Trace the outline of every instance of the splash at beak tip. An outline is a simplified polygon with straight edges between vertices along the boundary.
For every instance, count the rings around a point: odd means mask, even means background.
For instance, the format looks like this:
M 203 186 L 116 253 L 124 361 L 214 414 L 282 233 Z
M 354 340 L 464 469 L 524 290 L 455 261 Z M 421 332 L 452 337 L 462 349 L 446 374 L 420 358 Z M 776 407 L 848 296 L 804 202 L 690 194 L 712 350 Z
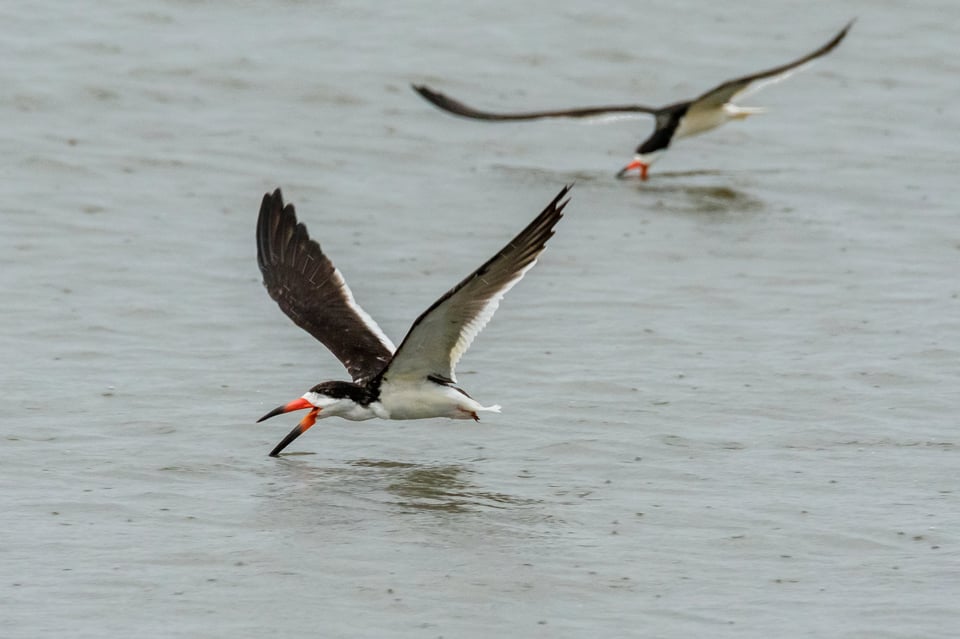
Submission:
M 320 408 L 312 407 L 312 410 L 304 416 L 301 420 L 273 450 L 268 455 L 275 458 L 279 456 L 280 452 L 301 435 L 314 425 L 321 410 Z

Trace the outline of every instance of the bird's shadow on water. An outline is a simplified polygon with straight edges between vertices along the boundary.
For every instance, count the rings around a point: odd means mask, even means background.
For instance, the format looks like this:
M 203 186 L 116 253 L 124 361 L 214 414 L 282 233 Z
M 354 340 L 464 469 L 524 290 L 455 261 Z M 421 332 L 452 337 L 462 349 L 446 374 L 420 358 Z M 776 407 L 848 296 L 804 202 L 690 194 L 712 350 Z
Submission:
M 300 499 L 307 498 L 312 501 L 339 500 L 338 495 L 376 501 L 389 506 L 401 513 L 422 513 L 426 512 L 465 513 L 488 509 L 506 509 L 536 504 L 535 500 L 484 489 L 471 479 L 477 472 L 464 463 L 435 464 L 373 459 L 357 459 L 330 466 L 307 464 L 295 458 L 303 455 L 292 454 L 281 456 L 284 474 L 291 475 L 283 481 L 291 481 Z

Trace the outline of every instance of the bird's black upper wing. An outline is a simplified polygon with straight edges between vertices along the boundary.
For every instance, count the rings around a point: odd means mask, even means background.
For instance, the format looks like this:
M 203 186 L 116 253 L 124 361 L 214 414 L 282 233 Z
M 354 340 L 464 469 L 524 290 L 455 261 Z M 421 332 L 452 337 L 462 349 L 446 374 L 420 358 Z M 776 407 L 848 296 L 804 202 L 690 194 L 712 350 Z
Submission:
M 711 108 L 722 106 L 750 88 L 754 84 L 765 80 L 769 82 L 784 78 L 799 67 L 829 53 L 840 44 L 853 24 L 853 19 L 828 42 L 814 51 L 800 58 L 786 64 L 763 71 L 727 81 L 704 93 L 693 101 L 690 109 Z
M 639 105 L 621 105 L 590 107 L 559 110 L 512 113 L 496 113 L 478 110 L 423 85 L 412 85 L 413 89 L 425 99 L 444 111 L 467 118 L 495 121 L 517 121 L 547 118 L 581 118 L 598 116 L 617 113 L 637 113 L 654 114 L 658 109 Z
M 326 346 L 343 364 L 355 382 L 362 383 L 377 375 L 391 360 L 395 347 L 370 316 L 358 305 L 343 278 L 317 242 L 310 239 L 306 227 L 298 222 L 293 204 L 284 205 L 281 190 L 277 189 L 263 197 L 256 230 L 258 262 L 267 291 L 288 317 Z

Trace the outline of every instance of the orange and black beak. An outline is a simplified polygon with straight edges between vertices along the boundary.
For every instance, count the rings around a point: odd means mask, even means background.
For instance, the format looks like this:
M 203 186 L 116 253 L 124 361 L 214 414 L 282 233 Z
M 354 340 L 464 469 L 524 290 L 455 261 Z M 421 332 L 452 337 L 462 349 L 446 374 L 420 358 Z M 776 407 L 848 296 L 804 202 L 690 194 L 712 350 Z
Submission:
M 315 424 L 318 415 L 321 409 L 313 406 L 310 402 L 303 398 L 298 399 L 276 408 L 257 420 L 258 423 L 277 415 L 297 410 L 306 409 L 311 409 L 309 413 L 305 415 L 298 425 L 270 452 L 269 456 L 273 457 L 277 457 L 282 450 L 311 427 Z
M 646 181 L 648 178 L 648 171 L 650 164 L 644 162 L 639 159 L 635 159 L 618 172 L 616 176 L 619 179 L 624 177 L 631 171 L 638 168 L 640 172 L 639 175 L 640 179 Z

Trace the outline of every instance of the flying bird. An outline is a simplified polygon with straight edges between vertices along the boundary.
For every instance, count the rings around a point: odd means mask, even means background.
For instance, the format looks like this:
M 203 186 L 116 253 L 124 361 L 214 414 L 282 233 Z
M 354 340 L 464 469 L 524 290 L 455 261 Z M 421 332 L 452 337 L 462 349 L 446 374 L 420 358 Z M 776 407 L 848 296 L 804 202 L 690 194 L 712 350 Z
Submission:
M 726 81 L 695 98 L 661 107 L 637 105 L 616 105 L 557 110 L 511 113 L 497 113 L 478 110 L 423 85 L 411 85 L 422 97 L 440 109 L 463 117 L 491 121 L 517 121 L 550 118 L 586 118 L 616 114 L 647 114 L 655 117 L 654 132 L 636 148 L 634 160 L 617 173 L 617 177 L 623 177 L 633 170 L 638 170 L 640 179 L 647 180 L 649 166 L 676 140 L 709 131 L 731 120 L 738 120 L 765 111 L 756 107 L 743 107 L 733 104 L 734 100 L 756 90 L 766 84 L 784 79 L 800 67 L 830 52 L 840 44 L 853 24 L 852 20 L 827 43 L 807 55 L 788 63 L 760 72 Z
M 346 368 L 353 381 L 325 381 L 313 386 L 306 394 L 265 414 L 258 422 L 287 412 L 305 409 L 309 411 L 298 424 L 269 454 L 274 457 L 320 419 L 335 416 L 354 421 L 373 419 L 416 419 L 438 417 L 479 420 L 478 412 L 500 412 L 500 406 L 483 406 L 458 386 L 454 369 L 477 335 L 491 319 L 503 297 L 537 261 L 569 201 L 564 199 L 571 187 L 564 187 L 548 206 L 504 248 L 443 295 L 415 320 L 398 349 L 357 302 L 339 271 L 297 218 L 293 204 L 284 204 L 280 188 L 263 196 L 256 232 L 258 262 L 267 291 L 286 315 L 327 347 Z

